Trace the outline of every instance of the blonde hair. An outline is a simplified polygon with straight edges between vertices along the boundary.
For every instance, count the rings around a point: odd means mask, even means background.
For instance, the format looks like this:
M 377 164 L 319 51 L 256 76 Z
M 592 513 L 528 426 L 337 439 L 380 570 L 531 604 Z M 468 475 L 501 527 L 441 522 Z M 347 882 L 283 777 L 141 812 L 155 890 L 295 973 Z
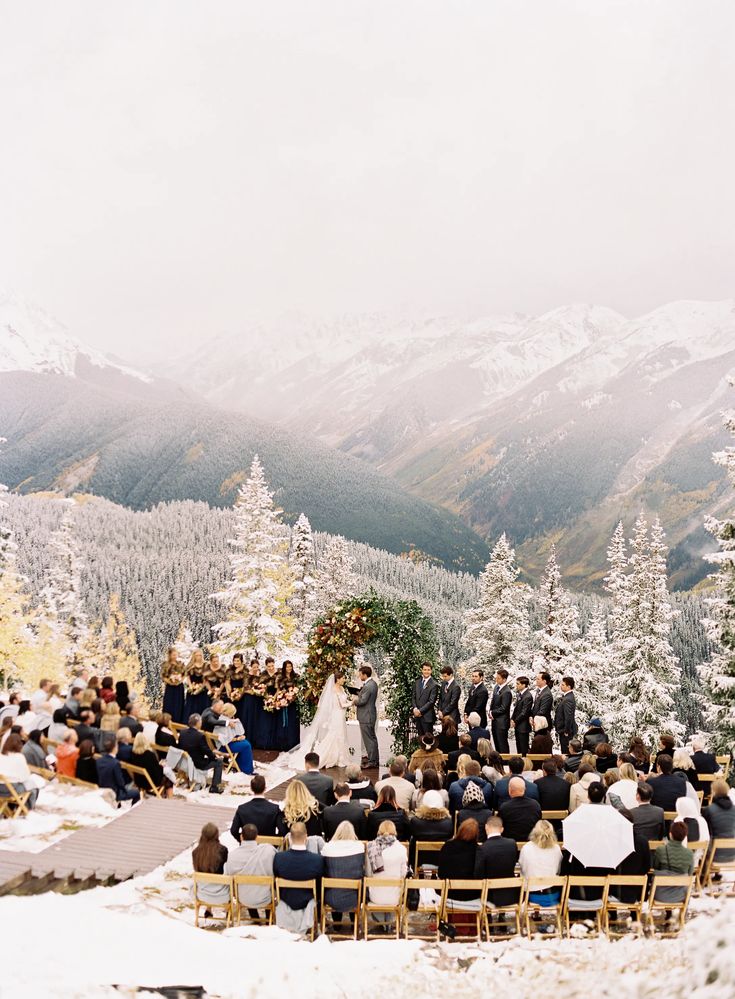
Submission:
M 620 776 L 619 772 L 616 768 L 612 768 L 604 773 L 602 776 L 603 783 L 605 787 L 609 787 L 620 780 Z
M 116 701 L 110 701 L 105 707 L 100 723 L 100 731 L 117 732 L 119 728 L 120 718 L 120 711 L 119 706 Z
M 620 779 L 623 780 L 631 780 L 637 783 L 638 777 L 635 769 L 633 765 L 626 762 L 621 765 L 618 770 Z
M 105 705 L 104 714 L 106 716 L 120 716 L 120 709 L 119 705 L 116 701 L 112 701 Z
M 234 704 L 228 703 L 224 705 L 224 706 L 220 714 L 230 719 L 234 718 L 236 715 L 236 708 Z
M 397 836 L 397 831 L 394 822 L 385 819 L 378 827 L 378 836 Z
M 528 772 L 533 771 L 534 767 L 533 761 L 527 757 L 523 757 L 523 772 Z
M 89 708 L 93 702 L 97 697 L 97 694 L 95 690 L 90 688 L 85 688 L 82 692 L 79 699 L 80 707 L 83 708 Z
M 717 797 L 728 797 L 730 789 L 726 780 L 722 778 L 719 778 L 712 782 L 711 791 L 711 796 L 713 799 Z
M 558 841 L 552 825 L 546 820 L 541 819 L 536 823 L 530 833 L 529 840 L 541 849 L 549 849 L 558 845 Z
M 597 768 L 597 759 L 595 755 L 586 751 L 582 756 L 579 766 L 585 765 L 585 764 L 596 770 Z
M 146 736 L 143 732 L 139 732 L 135 736 L 133 743 L 133 754 L 141 754 L 151 749 L 150 744 Z
M 357 841 L 358 837 L 352 824 L 348 820 L 343 820 L 338 826 L 331 838 L 331 842 L 338 841 Z
M 487 759 L 492 751 L 492 746 L 489 740 L 483 738 L 479 738 L 477 744 L 477 751 L 483 759 Z
M 673 756 L 673 768 L 687 770 L 694 769 L 693 761 L 685 749 L 675 749 Z
M 461 779 L 466 776 L 466 767 L 469 762 L 471 762 L 471 757 L 467 754 L 462 754 L 458 757 L 457 764 L 457 770 L 458 778 Z
M 203 653 L 201 649 L 197 649 L 192 652 L 189 661 L 187 665 L 187 669 L 191 669 L 195 665 L 204 665 L 204 658 Z
M 311 817 L 319 813 L 319 804 L 302 781 L 295 779 L 287 787 L 283 812 L 289 826 L 295 822 L 307 822 Z

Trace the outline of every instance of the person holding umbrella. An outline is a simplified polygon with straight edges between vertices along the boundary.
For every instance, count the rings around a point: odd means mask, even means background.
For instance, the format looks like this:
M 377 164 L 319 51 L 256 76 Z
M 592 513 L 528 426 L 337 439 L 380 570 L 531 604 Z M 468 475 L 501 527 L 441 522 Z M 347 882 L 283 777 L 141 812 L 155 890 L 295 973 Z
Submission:
M 606 791 L 603 784 L 598 781 L 590 784 L 588 790 L 589 803 L 578 808 L 562 821 L 564 846 L 561 875 L 602 877 L 615 872 L 621 862 L 634 851 L 633 825 L 616 810 L 605 802 Z M 601 897 L 601 889 L 584 889 L 586 901 Z

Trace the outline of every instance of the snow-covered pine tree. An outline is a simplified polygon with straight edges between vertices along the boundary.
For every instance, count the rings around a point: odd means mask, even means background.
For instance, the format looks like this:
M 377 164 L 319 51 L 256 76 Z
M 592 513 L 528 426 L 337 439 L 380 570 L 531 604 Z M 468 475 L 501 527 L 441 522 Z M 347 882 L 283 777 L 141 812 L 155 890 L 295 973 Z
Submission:
M 113 676 L 116 682 L 127 681 L 130 690 L 141 694 L 144 681 L 135 632 L 130 626 L 120 606 L 120 595 L 114 592 L 110 597 L 108 618 L 99 638 L 98 646 L 99 650 L 97 666 L 99 674 Z
M 211 596 L 225 606 L 227 616 L 213 627 L 217 640 L 217 646 L 222 653 L 242 652 L 246 655 L 256 649 L 262 657 L 267 654 L 278 655 L 285 651 L 293 625 L 293 620 L 287 610 L 287 602 L 290 596 L 290 570 L 288 564 L 288 539 L 280 519 L 281 510 L 275 508 L 262 465 L 257 455 L 253 459 L 248 480 L 240 487 L 235 505 L 235 536 L 231 541 L 230 562 L 232 573 L 225 589 Z
M 314 597 L 312 608 L 306 620 L 309 626 L 319 617 L 325 614 L 338 604 L 340 600 L 358 594 L 359 583 L 354 571 L 353 559 L 348 544 L 343 536 L 334 536 L 327 544 L 319 557 L 313 593 Z
M 315 600 L 315 567 L 314 544 L 311 526 L 305 514 L 301 513 L 293 527 L 291 537 L 290 563 L 293 576 L 293 591 L 290 602 L 290 609 L 296 624 L 295 638 L 298 643 L 305 644 L 310 623 L 313 619 L 313 607 Z
M 666 570 L 666 547 L 663 531 L 657 517 L 653 524 L 650 535 L 646 518 L 641 514 L 636 521 L 634 537 L 631 541 L 630 570 L 627 582 L 627 604 L 622 628 L 614 647 L 616 675 L 615 680 L 616 701 L 612 732 L 618 740 L 624 741 L 636 734 L 653 746 L 660 732 L 670 732 L 680 739 L 684 733 L 684 727 L 675 714 L 675 696 L 680 685 L 680 667 L 670 643 L 671 622 L 674 614 L 669 597 Z
M 534 658 L 534 672 L 549 671 L 558 690 L 558 683 L 564 675 L 575 675 L 576 645 L 579 635 L 579 612 L 570 595 L 563 587 L 560 570 L 557 562 L 555 545 L 552 545 L 538 597 L 544 618 L 544 627 L 537 634 L 538 648 Z
M 89 625 L 82 598 L 81 579 L 84 567 L 79 551 L 75 530 L 73 500 L 63 500 L 65 507 L 59 527 L 51 536 L 48 544 L 50 560 L 46 585 L 42 593 L 45 614 L 53 631 L 54 620 L 60 623 L 67 672 L 71 675 L 75 670 L 86 666 L 84 651 L 88 638 Z
M 624 528 L 621 520 L 614 531 L 607 552 L 607 556 L 609 567 L 608 575 L 604 579 L 605 588 L 610 595 L 612 601 L 609 615 L 609 629 L 613 655 L 620 653 L 619 644 L 625 631 L 629 599 L 628 556 Z
M 709 636 L 715 643 L 715 650 L 711 660 L 700 667 L 700 673 L 705 689 L 705 722 L 712 735 L 716 748 L 722 752 L 731 752 L 735 746 L 735 512 L 724 519 L 707 518 L 705 525 L 707 531 L 718 541 L 719 551 L 706 557 L 718 568 L 709 578 L 715 583 L 714 595 L 707 599 L 708 616 L 705 620 Z M 725 467 L 730 484 L 735 488 L 735 446 L 729 446 L 713 455 L 714 462 Z M 724 413 L 724 425 L 735 436 L 735 410 Z
M 604 608 L 600 606 L 592 612 L 586 633 L 577 643 L 576 659 L 574 676 L 576 681 L 575 696 L 577 707 L 577 719 L 581 727 L 587 724 L 592 717 L 600 717 L 607 732 L 615 713 L 614 673 L 611 660 L 611 651 L 607 635 L 607 619 Z
M 527 662 L 530 631 L 528 612 L 530 588 L 518 581 L 519 570 L 515 563 L 515 553 L 504 533 L 494 547 L 489 561 L 480 577 L 480 593 L 478 605 L 464 614 L 465 629 L 464 644 L 474 653 L 461 672 L 466 673 L 476 666 L 491 675 L 501 666 L 512 672 Z
M 174 645 L 179 659 L 182 663 L 187 664 L 193 652 L 201 646 L 194 638 L 190 627 L 188 621 L 185 620 L 180 623 L 179 630 Z

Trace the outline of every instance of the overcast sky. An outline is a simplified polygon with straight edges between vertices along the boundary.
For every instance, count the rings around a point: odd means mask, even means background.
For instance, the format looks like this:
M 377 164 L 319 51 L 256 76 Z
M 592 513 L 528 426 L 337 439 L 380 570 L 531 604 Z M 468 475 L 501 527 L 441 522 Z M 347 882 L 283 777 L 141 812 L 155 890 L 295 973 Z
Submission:
M 735 296 L 735 4 L 730 0 L 476 0 L 333 0 L 220 0 L 216 3 L 151 0 L 0 0 L 0 283 L 45 307 L 82 339 L 133 359 L 243 328 L 250 316 L 296 309 L 315 314 L 397 308 L 463 313 L 538 312 L 574 301 L 596 302 L 633 316 L 676 298 L 722 298 Z

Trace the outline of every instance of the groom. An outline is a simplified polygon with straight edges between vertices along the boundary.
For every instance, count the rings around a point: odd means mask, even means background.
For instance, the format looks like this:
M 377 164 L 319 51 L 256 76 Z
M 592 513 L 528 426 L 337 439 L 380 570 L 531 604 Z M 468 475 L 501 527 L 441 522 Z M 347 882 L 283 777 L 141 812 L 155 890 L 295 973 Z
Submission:
M 379 768 L 379 749 L 375 730 L 377 721 L 377 704 L 378 686 L 372 678 L 372 668 L 368 665 L 363 665 L 358 672 L 363 684 L 358 693 L 353 699 L 356 706 L 356 713 L 366 754 L 366 760 L 362 763 L 369 768 Z

